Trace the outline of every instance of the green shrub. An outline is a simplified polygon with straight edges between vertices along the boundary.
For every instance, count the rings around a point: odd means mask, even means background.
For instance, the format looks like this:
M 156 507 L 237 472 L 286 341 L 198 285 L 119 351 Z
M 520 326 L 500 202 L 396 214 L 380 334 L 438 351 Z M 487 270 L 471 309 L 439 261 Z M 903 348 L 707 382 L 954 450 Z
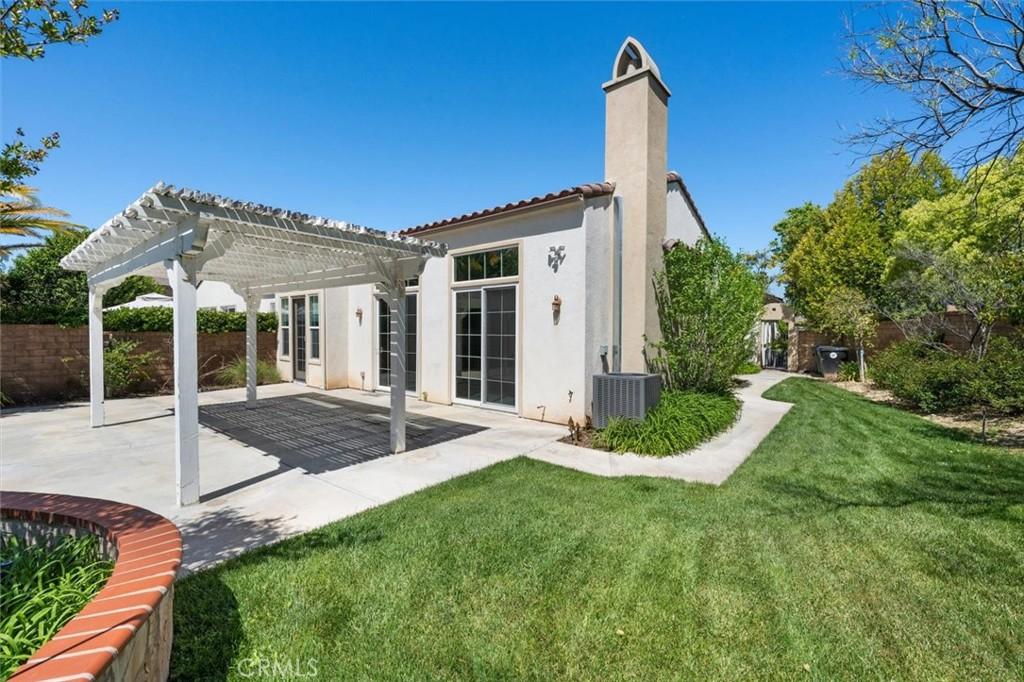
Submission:
M 173 330 L 173 310 L 169 307 L 149 307 L 145 308 L 121 308 L 104 312 L 104 329 L 108 331 L 137 332 L 150 331 L 168 332 Z M 208 309 L 197 310 L 197 328 L 200 333 L 213 333 L 245 331 L 245 320 L 246 316 L 244 312 L 230 312 Z M 257 313 L 257 327 L 259 331 L 272 332 L 277 331 L 277 316 L 273 313 Z
M 112 564 L 101 556 L 97 537 L 89 535 L 81 537 L 67 537 L 54 546 L 40 545 L 27 546 L 12 536 L 0 536 L 0 558 L 5 564 L 2 575 L 2 608 L 0 615 L 0 679 L 7 679 L 13 672 L 75 616 L 103 586 L 112 572 Z
M 762 369 L 756 362 L 746 361 L 739 365 L 735 373 L 738 375 L 749 375 L 758 374 Z
M 956 410 L 971 406 L 975 401 L 972 395 L 971 383 L 978 368 L 977 363 L 963 356 L 908 341 L 895 344 L 874 356 L 869 367 L 870 376 L 877 385 L 890 391 L 896 398 L 926 412 L 936 412 Z
M 859 367 L 857 362 L 853 361 L 840 363 L 837 373 L 837 381 L 857 381 L 859 378 Z
M 139 342 L 128 340 L 114 340 L 104 351 L 104 375 L 105 389 L 108 397 L 117 397 L 125 395 L 138 387 L 141 383 L 149 380 L 150 376 L 148 370 L 150 365 L 159 354 L 157 351 L 135 352 Z
M 656 352 L 649 362 L 652 370 L 661 374 L 667 389 L 681 391 L 723 392 L 730 389 L 735 370 L 752 355 L 752 330 L 763 311 L 764 279 L 753 271 L 742 257 L 733 253 L 720 240 L 702 239 L 693 246 L 677 245 L 664 255 L 664 270 L 655 275 L 654 284 L 662 339 L 650 346 Z
M 728 394 L 666 391 L 662 394 L 659 404 L 642 420 L 614 420 L 604 429 L 595 433 L 595 445 L 618 452 L 629 452 L 646 455 L 667 456 L 684 452 L 711 438 L 734 423 L 739 413 L 740 405 L 736 398 Z
M 225 386 L 232 387 L 244 386 L 246 382 L 246 358 L 239 357 L 226 364 L 216 372 L 216 378 L 219 383 Z M 263 360 L 257 360 L 257 385 L 278 383 L 282 380 L 276 364 Z
M 997 337 L 989 342 L 987 353 L 969 387 L 972 398 L 978 406 L 990 408 L 998 413 L 1011 414 L 1024 412 L 1024 335 L 1015 338 Z

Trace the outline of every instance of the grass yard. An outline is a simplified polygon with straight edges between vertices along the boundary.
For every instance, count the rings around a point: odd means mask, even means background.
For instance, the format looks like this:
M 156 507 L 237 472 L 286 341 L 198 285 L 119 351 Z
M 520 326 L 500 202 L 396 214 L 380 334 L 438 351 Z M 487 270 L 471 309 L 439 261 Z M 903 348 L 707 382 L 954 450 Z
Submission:
M 277 678 L 316 671 L 321 679 L 769 679 L 1019 679 L 1024 677 L 1024 453 L 977 445 L 921 419 L 812 380 L 788 379 L 767 394 L 797 404 L 747 462 L 721 489 L 656 479 L 603 479 L 525 459 L 494 466 L 187 578 L 176 587 L 172 679 L 188 680 Z

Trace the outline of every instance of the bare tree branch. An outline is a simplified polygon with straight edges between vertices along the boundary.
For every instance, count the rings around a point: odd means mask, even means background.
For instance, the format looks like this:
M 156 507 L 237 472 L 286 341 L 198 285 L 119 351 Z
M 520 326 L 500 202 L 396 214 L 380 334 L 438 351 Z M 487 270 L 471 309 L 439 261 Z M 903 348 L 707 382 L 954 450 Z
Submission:
M 852 18 L 847 18 L 847 37 L 850 48 L 845 70 L 848 75 L 873 87 L 891 88 L 908 95 L 917 111 L 906 116 L 875 119 L 847 140 L 871 154 L 902 147 L 913 155 L 943 149 L 957 138 L 973 138 L 949 156 L 952 164 L 961 169 L 984 163 L 1024 143 L 1024 121 L 1021 116 L 1024 105 L 1024 5 L 991 0 L 969 0 L 955 3 L 944 0 L 913 0 L 895 7 L 887 4 L 871 15 L 871 27 L 858 31 Z

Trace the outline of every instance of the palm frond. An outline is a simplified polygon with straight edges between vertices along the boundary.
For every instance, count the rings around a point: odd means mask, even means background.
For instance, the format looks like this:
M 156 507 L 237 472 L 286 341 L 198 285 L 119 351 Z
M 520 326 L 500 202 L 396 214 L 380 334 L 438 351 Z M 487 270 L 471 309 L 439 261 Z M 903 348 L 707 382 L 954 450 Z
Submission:
M 59 209 L 42 205 L 37 196 L 35 188 L 24 185 L 14 185 L 5 192 L 0 203 L 0 234 L 42 238 L 41 232 L 62 233 L 81 227 L 80 225 L 67 221 L 55 219 L 69 214 Z M 2 248 L 5 255 L 15 248 L 8 244 Z

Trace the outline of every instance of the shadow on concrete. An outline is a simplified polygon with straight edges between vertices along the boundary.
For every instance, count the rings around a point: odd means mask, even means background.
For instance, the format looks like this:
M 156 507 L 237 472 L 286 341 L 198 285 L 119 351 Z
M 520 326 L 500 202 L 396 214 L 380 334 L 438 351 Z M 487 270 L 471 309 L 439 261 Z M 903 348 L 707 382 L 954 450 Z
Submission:
M 328 472 L 390 455 L 389 426 L 389 409 L 317 393 L 259 399 L 255 408 L 247 409 L 244 402 L 200 406 L 200 424 L 276 458 L 286 467 L 300 469 L 312 474 Z M 407 413 L 407 449 L 411 450 L 436 445 L 482 431 L 487 427 Z
M 283 518 L 270 519 L 245 516 L 233 508 L 225 508 L 215 511 L 207 512 L 194 519 L 174 521 L 183 536 L 184 552 L 182 566 L 185 573 L 233 558 L 251 549 L 276 542 L 294 533 Z

